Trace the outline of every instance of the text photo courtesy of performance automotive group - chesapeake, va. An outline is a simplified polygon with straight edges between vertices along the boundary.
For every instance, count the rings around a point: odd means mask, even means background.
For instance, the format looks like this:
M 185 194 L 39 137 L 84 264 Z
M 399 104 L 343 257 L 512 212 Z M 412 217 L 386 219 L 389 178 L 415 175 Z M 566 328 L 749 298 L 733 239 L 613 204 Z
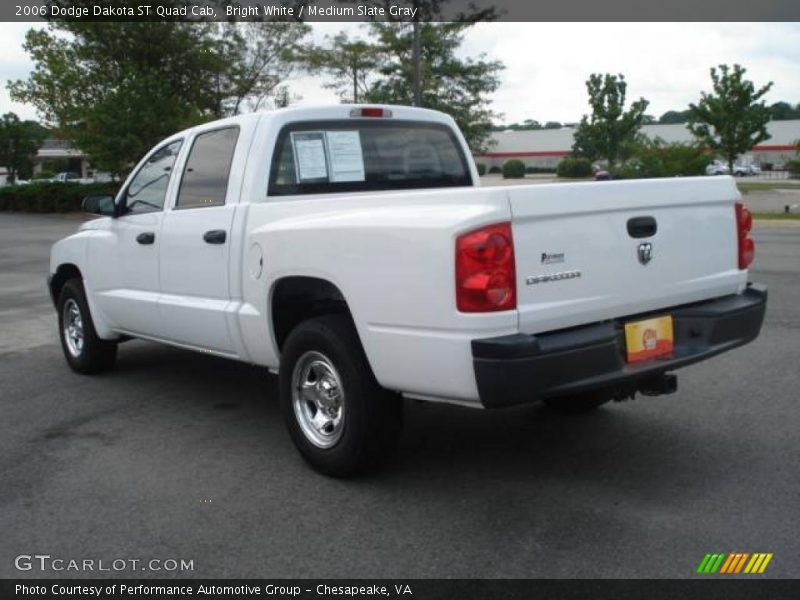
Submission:
M 24 0 L 0 7 L 0 513 L 0 598 L 302 597 L 495 598 L 524 597 L 795 597 L 800 569 L 800 64 L 800 9 L 792 3 L 632 6 L 624 0 L 585 7 L 453 0 L 247 1 Z

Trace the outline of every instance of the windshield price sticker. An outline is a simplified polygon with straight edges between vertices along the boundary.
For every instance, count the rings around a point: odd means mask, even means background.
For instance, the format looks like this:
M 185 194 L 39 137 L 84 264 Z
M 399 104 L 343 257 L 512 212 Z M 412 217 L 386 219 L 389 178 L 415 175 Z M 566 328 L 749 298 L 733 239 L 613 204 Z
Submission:
M 359 131 L 327 131 L 326 136 L 331 168 L 330 181 L 335 182 L 365 181 L 365 169 Z
M 297 176 L 299 181 L 327 180 L 328 176 L 327 162 L 323 132 L 291 133 Z

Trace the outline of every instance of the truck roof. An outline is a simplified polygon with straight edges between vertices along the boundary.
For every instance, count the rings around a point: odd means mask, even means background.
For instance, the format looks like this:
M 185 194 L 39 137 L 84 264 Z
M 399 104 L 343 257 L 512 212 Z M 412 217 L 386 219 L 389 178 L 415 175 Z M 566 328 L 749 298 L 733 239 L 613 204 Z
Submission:
M 379 108 L 389 113 L 391 117 L 382 117 L 397 120 L 412 120 L 442 123 L 455 127 L 455 123 L 450 116 L 442 112 L 430 109 L 400 105 L 378 104 L 333 104 L 293 107 L 282 108 L 238 115 L 205 123 L 175 133 L 167 139 L 182 137 L 199 128 L 207 129 L 211 124 L 220 126 L 253 124 L 263 117 L 273 119 L 280 125 L 290 122 L 299 121 L 332 120 L 357 118 L 350 114 L 356 110 L 364 108 Z

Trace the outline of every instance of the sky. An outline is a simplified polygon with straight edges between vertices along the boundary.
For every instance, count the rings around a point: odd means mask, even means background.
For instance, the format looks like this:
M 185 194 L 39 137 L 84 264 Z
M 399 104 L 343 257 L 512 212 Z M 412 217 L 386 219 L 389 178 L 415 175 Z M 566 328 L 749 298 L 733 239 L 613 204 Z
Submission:
M 504 123 L 519 122 L 529 118 L 544 121 L 575 122 L 588 110 L 585 81 L 592 72 L 624 73 L 628 84 L 628 99 L 643 97 L 650 101 L 648 113 L 657 117 L 667 110 L 679 110 L 699 99 L 701 90 L 710 90 L 709 68 L 722 63 L 740 63 L 748 69 L 748 77 L 760 86 L 771 80 L 774 84 L 766 99 L 769 104 L 781 100 L 800 104 L 800 23 L 481 23 L 468 30 L 461 49 L 461 55 L 474 57 L 482 53 L 505 64 L 500 86 L 492 96 L 492 109 L 503 115 L 498 121 Z M 25 32 L 32 24 L 0 23 L 0 114 L 13 110 L 22 118 L 38 118 L 32 107 L 11 102 L 4 84 L 8 79 L 26 78 L 33 65 L 22 47 Z M 334 93 L 324 88 L 321 77 L 297 75 L 287 82 L 293 93 L 302 97 L 297 104 L 320 104 L 339 101 Z M 343 29 L 358 36 L 363 25 L 343 23 L 313 24 L 313 37 L 318 41 Z

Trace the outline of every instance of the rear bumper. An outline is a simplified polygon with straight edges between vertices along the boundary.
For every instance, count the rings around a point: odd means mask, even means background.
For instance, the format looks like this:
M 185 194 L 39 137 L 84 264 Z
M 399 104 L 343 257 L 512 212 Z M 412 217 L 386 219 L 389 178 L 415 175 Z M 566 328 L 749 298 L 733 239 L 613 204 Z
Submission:
M 708 358 L 752 341 L 760 332 L 766 308 L 767 292 L 765 287 L 751 284 L 740 294 L 654 312 L 652 316 L 671 314 L 674 322 L 674 352 L 670 356 L 642 363 L 627 364 L 625 360 L 624 322 L 649 316 L 644 315 L 594 324 L 557 332 L 534 335 L 518 334 L 472 341 L 474 369 L 481 402 L 486 408 L 505 407 L 587 390 L 630 386 L 652 377 Z

